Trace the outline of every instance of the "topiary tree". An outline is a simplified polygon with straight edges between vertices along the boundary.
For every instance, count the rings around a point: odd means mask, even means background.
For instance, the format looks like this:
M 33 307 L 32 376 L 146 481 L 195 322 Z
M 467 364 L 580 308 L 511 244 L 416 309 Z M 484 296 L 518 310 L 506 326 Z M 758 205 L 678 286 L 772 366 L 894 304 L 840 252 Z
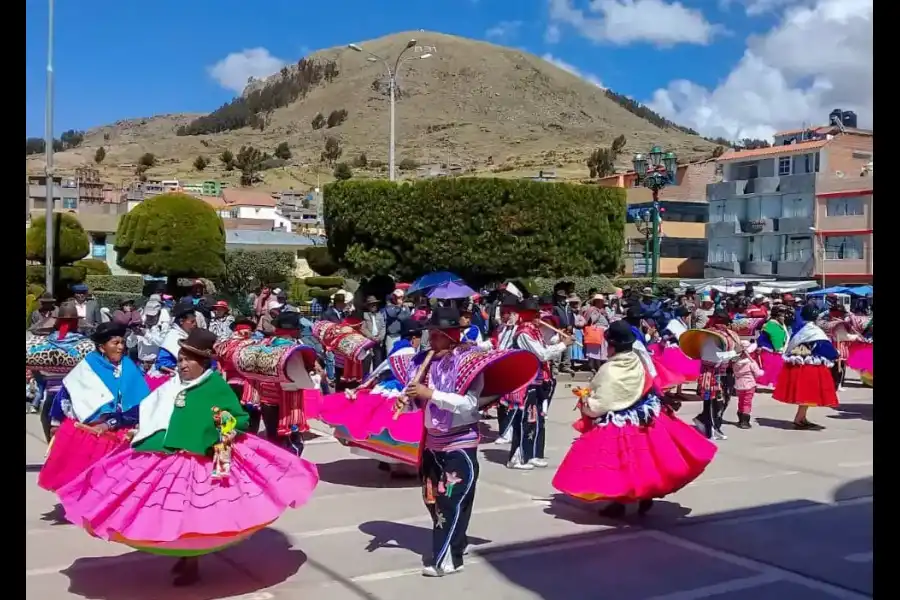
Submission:
M 329 276 L 333 275 L 340 269 L 340 265 L 332 259 L 328 248 L 324 246 L 307 248 L 304 255 L 310 269 L 319 275 L 324 276 Z
M 515 277 L 546 276 L 574 276 L 616 272 L 620 264 L 624 240 L 625 210 L 625 189 L 501 179 L 461 178 L 427 180 L 401 184 L 384 181 L 347 181 L 331 183 L 325 187 L 324 215 L 330 255 L 352 274 L 371 275 L 394 275 L 407 281 L 430 271 L 448 270 L 457 273 L 473 285 Z
M 54 229 L 54 290 L 59 290 L 62 285 L 83 281 L 87 271 L 83 268 L 72 264 L 87 255 L 90 250 L 90 242 L 87 234 L 75 216 L 67 213 L 55 213 L 52 225 Z M 31 283 L 43 283 L 45 279 L 46 249 L 46 218 L 42 216 L 33 219 L 31 226 L 26 232 L 26 260 L 39 262 L 40 266 L 31 265 L 26 267 L 26 282 Z
M 265 250 L 232 250 L 225 253 L 225 271 L 220 281 L 224 290 L 231 294 L 247 294 L 257 287 L 282 287 L 286 286 L 295 267 L 295 254 L 291 251 Z
M 180 193 L 161 194 L 150 200 L 143 202 L 121 218 L 117 232 L 115 245 L 118 266 L 133 272 L 157 276 L 168 276 L 170 289 L 175 289 L 177 277 L 200 277 L 217 278 L 222 276 L 225 270 L 225 231 L 223 222 L 211 205 L 199 199 Z
M 86 271 L 86 276 L 97 275 L 111 275 L 111 271 L 107 263 L 100 259 L 89 258 L 85 259 L 79 260 L 74 263 L 74 267 L 83 267 Z

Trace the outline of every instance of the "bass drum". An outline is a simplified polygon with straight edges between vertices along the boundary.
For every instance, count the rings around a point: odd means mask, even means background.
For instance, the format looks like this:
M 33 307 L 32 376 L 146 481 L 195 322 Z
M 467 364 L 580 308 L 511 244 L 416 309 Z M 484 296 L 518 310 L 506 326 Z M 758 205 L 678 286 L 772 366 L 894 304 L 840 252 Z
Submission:
M 231 357 L 235 369 L 239 375 L 249 381 L 279 384 L 282 389 L 293 391 L 317 388 L 310 375 L 315 369 L 316 361 L 315 351 L 310 347 L 298 344 L 273 345 L 266 341 L 255 341 L 237 347 Z
M 73 342 L 60 342 L 52 340 L 49 336 L 34 336 L 26 340 L 26 367 L 35 372 L 46 374 L 67 374 L 91 352 L 95 349 L 95 343 L 86 337 Z

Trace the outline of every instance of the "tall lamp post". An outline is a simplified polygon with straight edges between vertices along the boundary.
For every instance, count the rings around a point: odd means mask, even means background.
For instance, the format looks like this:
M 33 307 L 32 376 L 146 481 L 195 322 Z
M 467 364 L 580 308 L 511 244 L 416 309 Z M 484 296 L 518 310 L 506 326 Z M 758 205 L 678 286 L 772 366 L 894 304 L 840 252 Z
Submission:
M 46 224 L 45 273 L 45 282 L 46 292 L 52 295 L 54 291 L 54 266 L 53 262 L 54 246 L 53 208 L 55 187 L 53 181 L 54 168 L 53 127 L 53 51 L 54 29 L 54 0 L 48 0 L 48 51 L 46 73 L 45 141 L 45 214 Z
M 650 241 L 653 234 L 653 227 L 651 223 L 651 216 L 652 210 L 647 209 L 640 211 L 639 218 L 635 220 L 635 225 L 637 229 L 644 237 L 644 276 L 651 272 L 650 264 L 651 260 Z
M 390 131 L 389 154 L 389 175 L 390 181 L 395 181 L 395 102 L 396 78 L 403 54 L 416 46 L 417 40 L 411 38 L 403 50 L 399 53 L 394 62 L 392 67 L 388 60 L 378 55 L 368 51 L 356 44 L 349 44 L 348 48 L 357 52 L 368 54 L 370 62 L 376 62 L 380 61 L 385 66 L 389 80 L 390 102 Z M 406 60 L 419 60 L 431 57 L 431 53 L 426 53 Z
M 652 247 L 652 284 L 656 285 L 658 278 L 658 268 L 660 248 L 660 218 L 659 191 L 667 185 L 675 184 L 677 168 L 677 158 L 673 152 L 665 152 L 658 146 L 654 146 L 648 155 L 636 154 L 633 159 L 633 167 L 638 179 L 638 183 L 652 191 L 653 204 L 649 211 L 649 218 L 651 227 Z

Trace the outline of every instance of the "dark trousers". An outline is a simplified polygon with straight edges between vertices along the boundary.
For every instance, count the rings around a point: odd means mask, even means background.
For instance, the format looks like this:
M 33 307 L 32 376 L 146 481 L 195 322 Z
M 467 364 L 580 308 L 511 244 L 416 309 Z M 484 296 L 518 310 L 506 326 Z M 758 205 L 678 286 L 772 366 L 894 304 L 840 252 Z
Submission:
M 510 426 L 512 417 L 516 410 L 516 407 L 508 407 L 502 404 L 497 404 L 497 410 L 498 432 L 501 437 L 506 433 Z
M 517 454 L 524 464 L 535 458 L 544 458 L 545 442 L 545 416 L 542 409 L 543 401 L 549 398 L 548 394 L 551 388 L 551 381 L 546 381 L 539 384 L 532 385 L 527 388 L 524 406 L 514 412 L 510 424 L 512 428 L 512 438 L 508 461 L 512 461 Z
M 716 376 L 719 382 L 715 387 L 715 391 L 705 391 L 702 398 L 703 404 L 702 413 L 695 418 L 703 424 L 708 428 L 717 430 L 721 429 L 724 413 L 727 408 L 732 394 L 734 383 L 734 377 L 732 373 L 729 377 L 729 371 Z M 711 429 L 707 434 L 712 435 Z
M 257 407 L 254 407 L 248 410 L 249 416 L 249 432 L 258 434 L 261 421 L 265 429 L 265 437 L 269 442 L 283 447 L 295 453 L 298 457 L 302 455 L 304 448 L 304 441 L 299 431 L 292 431 L 286 436 L 279 436 L 278 429 L 280 410 L 278 405 L 266 404 L 261 404 Z
M 842 383 L 844 376 L 845 364 L 841 361 L 835 361 L 833 367 L 832 365 L 831 371 L 836 391 Z
M 432 546 L 432 565 L 440 567 L 445 564 L 449 553 L 454 567 L 462 566 L 464 552 L 468 543 L 467 532 L 471 516 L 479 470 L 476 448 L 444 452 L 424 449 L 420 474 L 422 479 L 423 498 L 433 521 Z

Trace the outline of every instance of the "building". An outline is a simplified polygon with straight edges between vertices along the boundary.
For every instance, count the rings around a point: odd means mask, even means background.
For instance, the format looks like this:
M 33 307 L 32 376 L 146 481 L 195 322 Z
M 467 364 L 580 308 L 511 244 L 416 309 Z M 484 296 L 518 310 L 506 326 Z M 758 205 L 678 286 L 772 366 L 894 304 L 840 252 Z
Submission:
M 658 276 L 686 278 L 702 277 L 707 252 L 706 241 L 706 222 L 708 214 L 706 199 L 706 186 L 715 179 L 716 162 L 711 161 L 678 165 L 675 184 L 663 188 L 659 194 L 661 213 L 660 251 L 658 266 Z M 624 272 L 628 276 L 645 277 L 652 273 L 652 242 L 648 229 L 646 234 L 635 224 L 646 210 L 652 207 L 652 191 L 643 187 L 637 187 L 637 175 L 633 171 L 600 178 L 600 185 L 626 188 L 628 211 L 626 215 Z
M 304 256 L 304 251 L 308 248 L 316 246 L 324 246 L 326 242 L 323 238 L 316 236 L 306 236 L 280 231 L 226 230 L 226 250 L 274 250 L 291 251 L 295 253 L 295 269 L 294 276 L 299 277 L 308 277 L 314 275 L 308 265 Z
M 214 180 L 207 180 L 207 181 L 191 183 L 183 183 L 181 188 L 184 193 L 201 196 L 217 196 L 221 195 L 223 189 L 227 188 L 228 186 L 227 182 L 222 182 Z
M 278 212 L 292 224 L 292 231 L 314 234 L 323 234 L 324 222 L 322 211 L 323 204 L 321 190 L 317 188 L 309 192 L 298 192 L 293 189 L 273 194 Z
M 127 211 L 123 192 L 117 189 L 111 184 L 100 181 L 98 171 L 88 168 L 79 168 L 74 176 L 54 176 L 51 191 L 54 210 L 63 210 L 83 214 L 93 214 L 116 215 Z M 27 181 L 27 208 L 26 217 L 33 211 L 42 211 L 46 209 L 47 197 L 46 176 L 28 176 Z
M 708 252 L 704 277 L 755 275 L 795 278 L 812 277 L 816 272 L 813 240 L 817 223 L 817 197 L 831 192 L 835 181 L 845 178 L 858 180 L 873 160 L 873 133 L 836 122 L 831 126 L 777 133 L 773 147 L 730 151 L 717 158 L 722 180 L 708 185 L 709 221 L 707 228 Z M 827 207 L 827 195 L 822 198 Z
M 271 194 L 259 191 L 234 188 L 224 188 L 219 196 L 201 196 L 202 199 L 214 207 L 222 218 L 227 229 L 237 229 L 241 223 L 257 222 L 249 228 L 256 229 L 281 230 L 289 232 L 293 229 L 291 221 L 280 214 L 277 209 L 275 199 Z
M 864 175 L 826 178 L 819 179 L 816 191 L 814 245 L 815 250 L 814 277 L 825 281 L 825 286 L 848 284 L 869 284 L 873 282 L 874 262 L 873 226 L 874 222 L 873 202 L 874 178 L 868 168 Z

